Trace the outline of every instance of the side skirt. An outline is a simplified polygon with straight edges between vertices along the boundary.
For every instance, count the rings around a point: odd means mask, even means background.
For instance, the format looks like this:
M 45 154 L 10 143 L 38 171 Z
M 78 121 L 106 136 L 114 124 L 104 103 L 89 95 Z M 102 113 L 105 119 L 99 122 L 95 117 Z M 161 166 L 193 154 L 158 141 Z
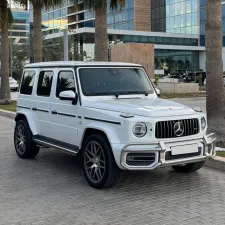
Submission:
M 58 149 L 69 154 L 76 155 L 77 155 L 79 151 L 79 147 L 74 145 L 73 145 L 63 142 L 53 139 L 39 135 L 35 135 L 33 138 L 33 141 L 37 144 L 41 146 L 50 147 Z

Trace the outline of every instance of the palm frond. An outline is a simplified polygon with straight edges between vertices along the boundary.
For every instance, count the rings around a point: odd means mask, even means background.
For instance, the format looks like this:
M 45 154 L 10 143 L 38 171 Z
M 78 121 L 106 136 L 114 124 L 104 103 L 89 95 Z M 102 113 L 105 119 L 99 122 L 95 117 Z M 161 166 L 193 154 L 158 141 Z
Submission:
M 99 8 L 103 8 L 107 6 L 107 0 L 84 0 L 85 9 L 86 8 L 90 9 L 95 8 L 93 9 Z M 110 7 L 112 10 L 120 8 L 120 10 L 125 6 L 126 2 L 126 0 L 111 0 L 109 1 Z M 79 2 L 81 1 L 77 0 L 75 2 L 75 4 L 79 4 Z
M 126 4 L 126 0 L 110 0 L 110 8 L 113 10 L 119 8 L 120 8 L 121 11 L 122 9 L 125 5 Z
M 46 8 L 47 9 L 51 8 L 51 7 L 60 5 L 62 4 L 64 0 L 30 0 L 30 1 L 34 7 L 34 5 L 37 5 L 41 5 L 41 6 Z M 21 0 L 24 1 L 26 0 Z
M 28 7 L 28 0 L 14 0 L 15 3 L 19 4 L 25 8 L 26 10 Z
M 0 24 L 3 28 L 4 27 L 9 24 L 10 26 L 13 22 L 13 16 L 10 8 L 7 1 L 6 1 L 1 2 L 0 7 Z M 4 2 L 6 4 L 3 4 L 3 2 Z

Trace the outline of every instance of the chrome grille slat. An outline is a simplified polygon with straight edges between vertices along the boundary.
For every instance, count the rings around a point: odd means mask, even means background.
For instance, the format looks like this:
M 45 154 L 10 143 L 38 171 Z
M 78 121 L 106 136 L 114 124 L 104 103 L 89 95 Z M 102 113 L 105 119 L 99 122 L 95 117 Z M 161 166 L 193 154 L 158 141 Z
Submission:
M 189 121 L 187 119 L 186 123 L 187 121 L 187 136 L 191 135 L 190 134 L 189 125 Z
M 199 133 L 199 128 L 200 130 L 199 124 L 199 120 L 196 118 L 192 119 L 174 120 L 164 121 L 160 121 L 156 123 L 155 128 L 155 137 L 158 139 L 162 139 L 173 138 L 177 137 L 174 132 L 174 126 L 177 122 L 181 122 L 183 124 L 184 128 L 184 132 L 182 136 L 189 136 L 194 135 Z
M 170 123 L 171 128 L 170 129 L 171 133 L 170 137 L 173 137 L 173 122 L 171 120 Z

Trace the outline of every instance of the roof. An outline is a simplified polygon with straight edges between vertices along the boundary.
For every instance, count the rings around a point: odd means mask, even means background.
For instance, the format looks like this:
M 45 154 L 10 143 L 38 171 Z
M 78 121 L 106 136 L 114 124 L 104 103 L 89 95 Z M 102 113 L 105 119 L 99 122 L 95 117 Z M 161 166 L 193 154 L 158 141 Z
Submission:
M 105 62 L 87 61 L 56 61 L 54 62 L 44 62 L 29 64 L 26 65 L 25 68 L 44 67 L 61 67 L 82 66 L 136 66 L 140 67 L 142 65 L 129 63 L 117 62 Z

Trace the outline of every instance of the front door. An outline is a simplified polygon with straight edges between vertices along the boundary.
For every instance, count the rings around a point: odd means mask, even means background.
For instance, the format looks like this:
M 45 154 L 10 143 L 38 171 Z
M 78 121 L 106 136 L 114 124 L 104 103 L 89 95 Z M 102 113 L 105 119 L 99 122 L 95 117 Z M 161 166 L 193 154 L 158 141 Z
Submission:
M 52 115 L 51 120 L 50 130 L 52 138 L 58 141 L 77 146 L 79 145 L 77 138 L 77 105 L 73 105 L 71 99 L 70 101 L 66 100 L 60 100 L 59 97 L 60 92 L 70 90 L 74 91 L 76 94 L 76 88 L 75 75 L 74 70 L 69 68 L 64 70 L 64 68 L 57 71 L 56 82 L 54 94 L 52 97 L 51 110 Z

